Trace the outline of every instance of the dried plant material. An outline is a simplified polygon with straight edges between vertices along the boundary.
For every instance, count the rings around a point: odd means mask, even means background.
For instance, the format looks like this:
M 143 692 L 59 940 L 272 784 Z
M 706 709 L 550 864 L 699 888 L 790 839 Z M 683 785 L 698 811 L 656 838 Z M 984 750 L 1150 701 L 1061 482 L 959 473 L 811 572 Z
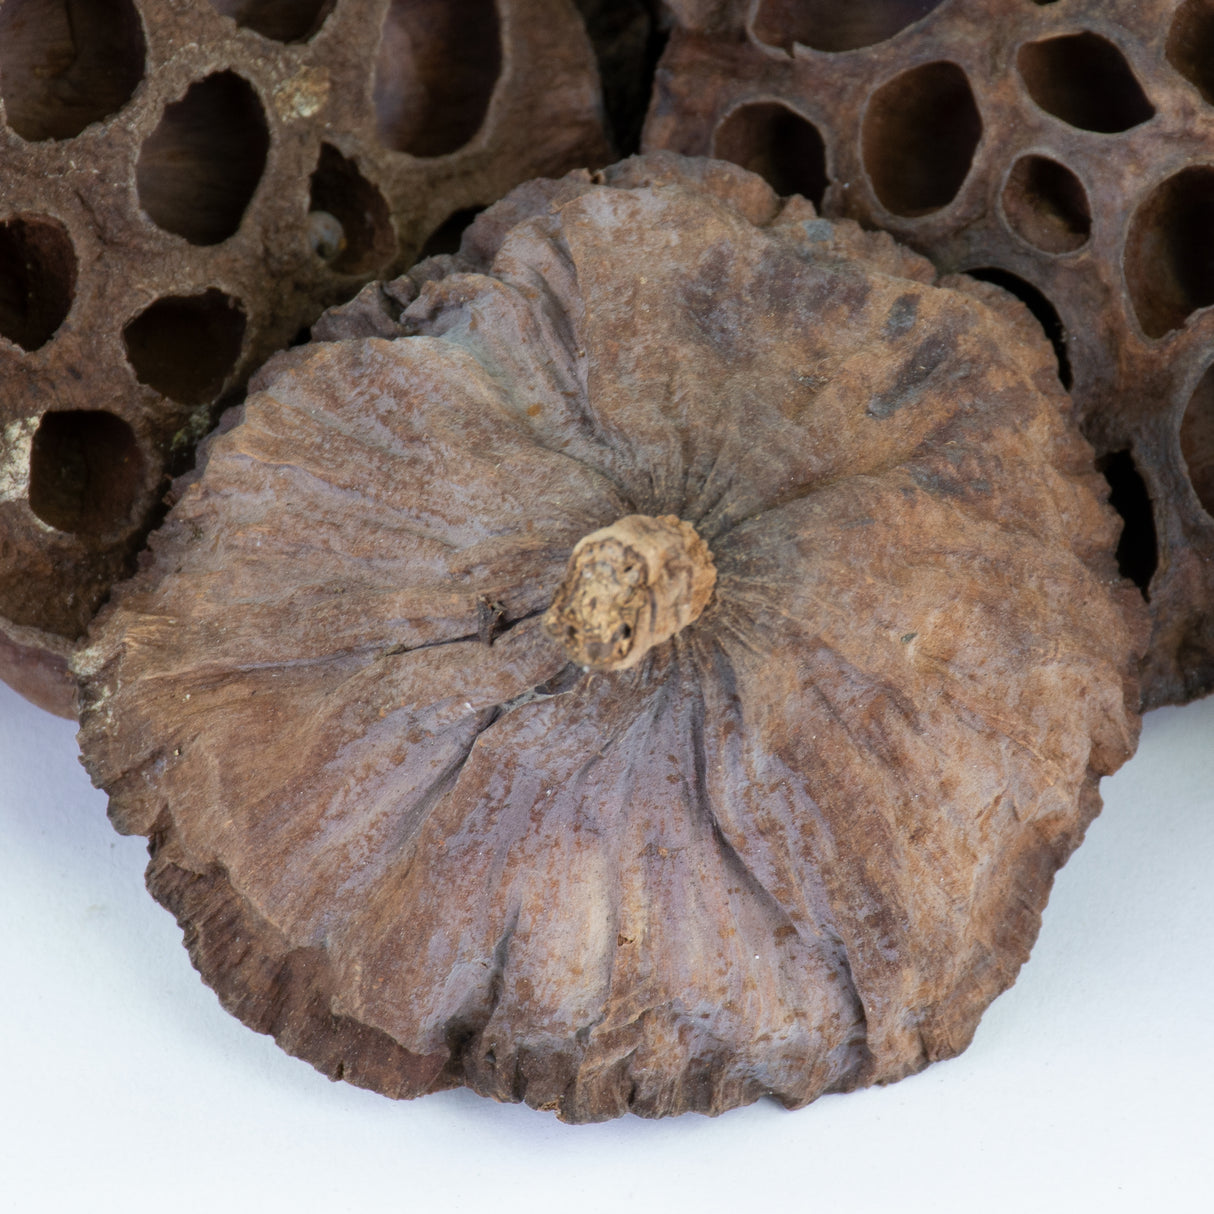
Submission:
M 76 682 L 67 666 L 71 645 L 64 640 L 56 650 L 52 640 L 38 630 L 18 628 L 0 621 L 0 666 L 7 684 L 38 707 L 61 716 L 75 716 Z
M 671 515 L 655 518 L 631 514 L 608 527 L 596 531 L 575 544 L 566 573 L 544 618 L 544 629 L 564 647 L 570 660 L 590 671 L 626 670 L 639 664 L 652 648 L 665 642 L 700 617 L 711 596 L 717 575 L 709 550 L 691 525 Z
M 1129 755 L 1135 736 L 1136 591 L 1115 573 L 1116 525 L 1039 333 L 999 291 L 979 283 L 937 288 L 927 262 L 848 222 L 832 223 L 731 165 L 662 156 L 522 187 L 472 225 L 461 251 L 365 293 L 321 327 L 333 340 L 280 355 L 206 449 L 137 577 L 119 588 L 75 662 L 83 681 L 82 748 L 119 829 L 151 838 L 150 889 L 180 917 L 194 961 L 232 1012 L 330 1074 L 401 1097 L 461 1084 L 578 1120 L 722 1110 L 768 1094 L 793 1107 L 824 1093 L 895 1080 L 966 1046 L 982 1011 L 1026 959 L 1052 879 L 1098 808 L 1097 780 Z M 610 589 L 636 633 L 661 616 L 641 657 L 564 644 L 565 609 L 602 605 L 579 593 L 583 571 Z
M 1214 687 L 1214 446 L 1197 437 L 1214 429 L 1214 271 L 1206 250 L 1214 197 L 1214 5 L 1210 0 L 990 5 L 989 0 L 829 3 L 819 0 L 668 0 L 677 23 L 660 69 L 643 145 L 725 158 L 763 174 L 781 193 L 802 193 L 828 214 L 886 230 L 932 259 L 942 273 L 971 272 L 1017 295 L 1034 313 L 1056 347 L 1059 377 L 1072 393 L 1125 524 L 1118 562 L 1148 600 L 1155 633 L 1142 669 L 1146 704 L 1185 701 Z
M 0 675 L 71 715 L 61 687 L 63 650 L 81 634 L 114 580 L 127 574 L 172 475 L 187 467 L 195 444 L 260 363 L 373 276 L 410 264 L 428 241 L 529 177 L 607 160 L 593 54 L 572 0 L 205 0 L 184 4 L 161 0 L 6 0 L 0 7 L 0 181 L 0 382 L 0 631 L 21 630 L 23 655 L 43 647 L 48 663 L 11 662 L 0 645 Z M 46 666 L 49 680 L 39 692 L 36 671 Z

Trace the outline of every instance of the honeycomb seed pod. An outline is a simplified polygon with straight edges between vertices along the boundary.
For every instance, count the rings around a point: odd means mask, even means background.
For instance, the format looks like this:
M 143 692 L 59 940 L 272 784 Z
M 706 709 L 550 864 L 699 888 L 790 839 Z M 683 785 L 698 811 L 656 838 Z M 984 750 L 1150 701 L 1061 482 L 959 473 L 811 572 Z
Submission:
M 1061 381 L 1071 390 L 1125 525 L 1118 559 L 1149 601 L 1155 633 L 1143 669 L 1145 705 L 1184 701 L 1214 688 L 1214 312 L 1214 263 L 1208 255 L 1214 188 L 1214 8 L 1210 0 L 948 1 L 670 0 L 677 22 L 658 74 L 643 146 L 723 157 L 760 172 L 782 193 L 801 192 L 830 215 L 852 217 L 928 255 L 943 273 L 969 271 L 1018 295 L 1038 317 L 1056 346 Z
M 180 472 L 222 402 L 240 391 L 251 370 L 368 279 L 411 263 L 426 243 L 450 243 L 452 230 L 526 178 L 607 159 L 594 61 L 581 21 L 569 0 L 222 0 L 118 0 L 105 6 L 66 0 L 6 0 L 0 9 L 0 499 L 0 674 L 46 705 L 71 715 L 62 657 L 117 578 L 127 573 L 172 473 Z
M 892 1081 L 965 1048 L 984 1009 L 1026 960 L 1053 877 L 1099 807 L 1097 780 L 1128 757 L 1137 734 L 1135 669 L 1147 629 L 1140 596 L 1115 570 L 1116 523 L 1039 331 L 999 290 L 964 278 L 937 287 L 929 262 L 848 221 L 829 222 L 739 168 L 663 155 L 522 187 L 471 225 L 459 254 L 437 257 L 325 318 L 319 341 L 276 356 L 205 446 L 139 573 L 118 587 L 73 660 L 82 679 L 81 748 L 118 829 L 150 837 L 149 889 L 180 918 L 194 962 L 231 1011 L 329 1074 L 399 1097 L 457 1086 L 555 1111 L 568 1121 L 720 1111 L 770 1095 L 794 1107 L 827 1092 Z

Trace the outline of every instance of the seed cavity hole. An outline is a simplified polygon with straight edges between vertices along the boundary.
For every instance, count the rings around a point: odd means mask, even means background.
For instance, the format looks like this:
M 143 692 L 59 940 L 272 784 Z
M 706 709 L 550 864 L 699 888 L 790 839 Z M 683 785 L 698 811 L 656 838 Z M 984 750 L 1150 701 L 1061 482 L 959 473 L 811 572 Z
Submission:
M 1214 364 L 1203 375 L 1187 407 L 1180 426 L 1180 441 L 1181 451 L 1191 484 L 1204 510 L 1214 518 Z
M 891 213 L 909 218 L 928 214 L 952 203 L 968 174 L 982 133 L 982 124 L 968 79 L 959 65 L 942 60 L 913 68 L 893 78 L 874 92 L 863 119 L 862 154 L 865 167 L 879 201 Z
M 1019 276 L 997 267 L 981 267 L 965 271 L 970 277 L 996 285 L 1014 295 L 1024 303 L 1040 325 L 1055 353 L 1059 381 L 1063 387 L 1069 391 L 1074 380 L 1068 352 L 1068 337 L 1058 312 L 1050 300 L 1037 288 Z
M 1134 214 L 1127 239 L 1124 263 L 1128 291 L 1140 325 L 1147 337 L 1158 338 L 1182 326 L 1192 313 L 1214 303 L 1214 258 L 1211 254 L 1211 234 L 1214 230 L 1214 166 L 1197 166 L 1183 170 L 1160 184 Z
M 146 43 L 140 16 L 132 0 L 110 0 L 105 4 L 92 0 L 6 0 L 0 6 L 0 94 L 5 102 L 8 124 L 21 138 L 31 141 L 68 139 L 119 110 L 129 99 L 145 73 Z
M 460 208 L 447 217 L 428 237 L 418 255 L 419 261 L 432 256 L 458 253 L 464 232 L 485 208 L 481 207 Z
M 224 71 L 192 85 L 181 100 L 167 106 L 160 123 L 141 148 L 135 174 L 140 204 L 155 225 L 202 247 L 217 244 L 235 234 L 264 171 L 269 145 L 269 134 L 262 106 L 252 86 L 234 72 Z
M 1166 45 L 1166 57 L 1176 71 L 1196 87 L 1206 102 L 1214 105 L 1214 0 L 1187 0 L 1176 12 Z
M 52 338 L 66 317 L 73 302 L 77 273 L 77 260 L 67 229 L 58 220 L 41 216 L 19 216 L 0 222 L 0 334 L 28 352 L 38 349 Z
M 755 36 L 765 44 L 790 50 L 795 42 L 819 51 L 840 52 L 870 46 L 893 37 L 937 8 L 944 0 L 762 0 L 755 18 L 753 28 Z
M 215 400 L 234 368 L 241 353 L 246 323 L 245 313 L 238 300 L 217 289 L 210 289 L 198 295 L 165 297 L 155 302 L 125 325 L 123 336 L 127 357 L 139 381 L 172 400 L 189 405 L 201 405 Z
M 495 0 L 463 0 L 457 5 L 448 0 L 392 0 L 384 22 L 376 65 L 373 95 L 379 139 L 386 147 L 418 157 L 434 157 L 455 152 L 471 140 L 481 128 L 501 70 L 502 58 L 499 18 Z
M 1091 32 L 1083 32 L 1025 44 L 1018 53 L 1017 66 L 1029 95 L 1042 110 L 1076 128 L 1103 133 L 1122 132 L 1149 120 L 1155 113 L 1121 51 L 1111 42 Z
M 1123 528 L 1116 552 L 1119 572 L 1138 587 L 1144 599 L 1149 601 L 1149 586 L 1158 564 L 1158 545 L 1152 503 L 1145 483 L 1129 449 L 1106 454 L 1097 461 L 1097 467 L 1110 486 L 1109 504 L 1123 519 Z
M 269 39 L 284 43 L 305 41 L 317 33 L 335 6 L 336 0 L 209 0 L 213 7 L 222 15 L 232 18 L 238 27 L 247 28 Z
M 761 102 L 741 106 L 725 117 L 715 131 L 712 154 L 761 175 L 780 195 L 801 194 L 820 209 L 828 183 L 825 143 L 817 127 L 786 105 L 776 102 Z
M 1009 225 L 1024 241 L 1045 252 L 1059 254 L 1077 251 L 1089 240 L 1091 229 L 1091 212 L 1086 192 L 1078 177 L 1064 165 L 1043 156 L 1029 155 L 1020 158 L 1013 167 L 1003 190 L 1003 210 Z
M 33 438 L 30 457 L 29 506 L 37 517 L 56 530 L 84 536 L 104 535 L 133 525 L 132 513 L 144 481 L 145 464 L 133 431 L 124 420 L 106 411 L 77 410 L 45 413 Z
M 649 103 L 656 69 L 669 37 L 653 0 L 572 0 L 586 27 L 595 56 L 600 76 L 605 114 L 615 148 L 622 158 L 639 151 L 643 122 Z
M 382 193 L 362 174 L 354 163 L 329 144 L 323 144 L 311 180 L 309 235 L 313 251 L 339 273 L 362 274 L 379 268 L 392 259 L 396 251 L 396 240 L 388 204 Z

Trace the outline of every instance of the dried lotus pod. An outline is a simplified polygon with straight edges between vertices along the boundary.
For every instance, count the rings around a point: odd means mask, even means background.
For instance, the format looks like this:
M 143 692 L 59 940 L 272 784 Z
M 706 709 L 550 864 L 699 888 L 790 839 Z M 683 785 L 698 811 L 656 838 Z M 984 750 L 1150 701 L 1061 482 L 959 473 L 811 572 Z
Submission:
M 830 215 L 853 217 L 927 254 L 942 272 L 973 271 L 1027 301 L 1057 345 L 1060 377 L 1072 393 L 1125 522 L 1119 562 L 1149 600 L 1154 632 L 1142 675 L 1146 705 L 1183 701 L 1214 689 L 1214 313 L 1214 264 L 1207 252 L 1214 195 L 1214 5 L 1208 0 L 1098 0 L 992 4 L 987 0 L 829 3 L 821 0 L 669 0 L 678 21 L 660 68 L 643 146 L 718 155 L 761 172 L 782 192 L 802 192 Z
M 1122 763 L 1135 742 L 1140 596 L 1115 570 L 1116 521 L 1054 375 L 1051 352 L 1017 304 L 984 284 L 935 287 L 926 261 L 848 222 L 831 223 L 728 164 L 659 156 L 520 188 L 470 227 L 459 256 L 438 258 L 386 288 L 371 287 L 321 328 L 331 339 L 278 356 L 210 441 L 136 577 L 119 587 L 78 656 L 84 758 L 119 830 L 150 837 L 149 889 L 180 918 L 194 962 L 231 1011 L 327 1073 L 401 1098 L 460 1084 L 578 1121 L 722 1110 L 768 1094 L 793 1107 L 828 1092 L 895 1080 L 966 1047 L 981 1012 L 1026 960 L 1053 877 L 1098 809 L 1097 778 Z
M 351 296 L 368 278 L 410 263 L 429 238 L 529 177 L 608 159 L 600 118 L 596 68 L 582 23 L 569 0 L 198 0 L 190 5 L 161 0 L 4 0 L 0 8 L 0 397 L 0 677 L 71 716 L 63 656 L 116 579 L 127 574 L 171 474 L 182 470 L 221 402 L 238 393 L 251 370 L 288 343 L 326 307 Z

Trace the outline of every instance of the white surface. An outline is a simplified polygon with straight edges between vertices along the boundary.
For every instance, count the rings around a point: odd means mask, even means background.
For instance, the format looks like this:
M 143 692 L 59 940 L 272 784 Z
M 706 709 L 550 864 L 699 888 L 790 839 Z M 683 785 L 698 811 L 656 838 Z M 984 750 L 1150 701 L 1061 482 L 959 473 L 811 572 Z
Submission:
M 1034 954 L 1015 987 L 991 1006 L 968 1053 L 891 1088 L 829 1098 L 794 1114 L 765 1103 L 712 1120 L 693 1116 L 657 1123 L 628 1118 L 601 1126 L 568 1127 L 526 1108 L 498 1106 L 462 1091 L 399 1104 L 324 1078 L 225 1014 L 191 968 L 173 920 L 143 891 L 144 841 L 115 836 L 76 758 L 73 727 L 35 710 L 0 685 L 0 1041 L 0 1209 L 25 1212 L 264 1211 L 739 1211 L 1027 1211 L 1210 1212 L 1214 1199 L 1214 699 L 1149 715 L 1139 756 L 1104 787 L 1106 809 L 1057 883 Z

